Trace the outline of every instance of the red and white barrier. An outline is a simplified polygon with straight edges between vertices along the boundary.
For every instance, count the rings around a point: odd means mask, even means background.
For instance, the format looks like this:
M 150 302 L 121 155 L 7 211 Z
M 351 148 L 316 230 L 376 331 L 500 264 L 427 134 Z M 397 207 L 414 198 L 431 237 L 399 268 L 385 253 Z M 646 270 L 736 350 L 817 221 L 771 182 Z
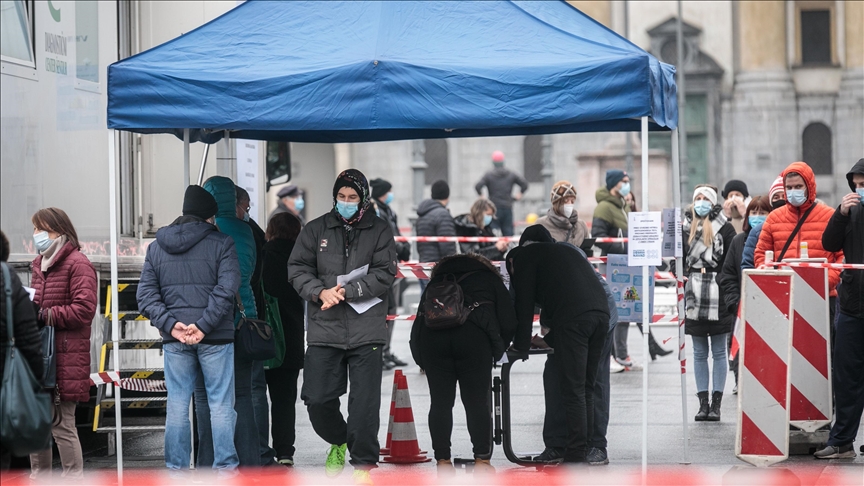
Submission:
M 833 413 L 832 406 L 832 385 L 830 377 L 831 369 L 828 274 L 828 268 L 817 266 L 809 266 L 789 265 L 795 273 L 794 281 L 793 304 L 794 314 L 790 375 L 791 382 L 790 397 L 790 424 L 809 432 L 814 432 L 823 426 L 831 423 Z M 813 259 L 811 260 L 787 260 L 791 263 L 826 263 L 826 259 Z
M 678 321 L 678 316 L 661 314 L 652 315 L 652 324 L 677 323 Z M 409 315 L 387 315 L 385 320 L 392 321 L 412 321 L 416 320 L 416 314 L 411 314 Z M 533 323 L 538 325 L 540 318 L 540 314 L 535 314 L 533 318 Z
M 485 237 L 435 236 L 394 236 L 394 240 L 398 242 L 496 242 L 502 240 L 513 242 L 519 242 L 520 236 Z M 627 238 L 610 238 L 605 237 L 601 238 L 596 238 L 594 242 L 601 243 L 623 243 L 627 242 Z
M 133 378 L 120 378 L 119 372 L 99 372 L 97 373 L 91 373 L 90 378 L 91 385 L 101 385 L 112 384 L 122 389 L 134 391 L 147 392 L 163 392 L 167 391 L 166 385 L 164 380 L 156 380 Z
M 794 273 L 788 270 L 744 270 L 742 277 L 741 319 L 743 327 L 741 334 L 741 358 L 739 366 L 739 405 L 735 452 L 738 458 L 756 466 L 767 466 L 787 459 L 789 451 L 790 383 L 789 374 L 791 355 Z
M 429 279 L 431 275 L 431 271 L 435 264 L 434 262 L 400 262 L 397 268 L 396 278 L 422 279 Z M 676 278 L 673 272 L 665 272 L 655 271 L 655 281 L 666 282 L 675 280 Z M 601 258 L 589 258 L 589 261 L 593 264 L 605 263 L 605 257 Z M 500 265 L 502 262 L 493 261 L 493 265 Z
M 828 262 L 816 263 L 809 261 L 805 262 L 789 260 L 790 261 L 774 262 L 768 264 L 764 264 L 759 268 L 788 267 L 800 267 L 821 268 L 845 270 L 864 270 L 864 264 L 834 263 L 826 263 Z

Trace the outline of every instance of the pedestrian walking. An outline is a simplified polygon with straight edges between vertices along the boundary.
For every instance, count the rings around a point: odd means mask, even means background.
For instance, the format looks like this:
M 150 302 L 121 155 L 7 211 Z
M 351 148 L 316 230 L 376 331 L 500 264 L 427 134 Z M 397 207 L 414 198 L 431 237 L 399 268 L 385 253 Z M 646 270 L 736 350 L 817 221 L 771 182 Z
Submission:
M 185 192 L 182 214 L 172 224 L 157 231 L 156 238 L 148 247 L 137 293 L 137 301 L 142 314 L 159 330 L 163 342 L 165 382 L 168 393 L 165 438 L 165 465 L 172 471 L 188 470 L 192 445 L 190 435 L 189 404 L 198 382 L 203 381 L 205 390 L 195 401 L 202 400 L 209 406 L 196 408 L 198 424 L 212 424 L 209 465 L 220 476 L 233 477 L 239 464 L 234 440 L 237 417 L 234 405 L 234 368 L 228 364 L 234 362 L 234 296 L 240 284 L 241 275 L 234 240 L 217 229 L 213 222 L 218 209 L 215 198 L 200 186 L 190 185 Z
M 577 193 L 575 188 L 569 181 L 563 180 L 555 183 L 550 194 L 552 207 L 548 209 L 546 214 L 535 222 L 545 227 L 556 241 L 569 243 L 577 247 L 581 247 L 583 242 L 590 234 L 585 222 L 579 219 L 575 206 Z
M 503 234 L 495 217 L 497 209 L 493 202 L 488 199 L 480 197 L 472 204 L 469 213 L 457 216 L 454 220 L 457 236 L 466 237 L 502 237 Z M 501 261 L 510 244 L 505 238 L 492 242 L 459 242 L 461 253 L 474 253 L 493 261 Z
M 564 402 L 568 435 L 563 462 L 568 463 L 587 463 L 588 441 L 594 428 L 594 386 L 610 318 L 605 292 L 588 260 L 574 248 L 555 243 L 548 231 L 541 224 L 526 228 L 520 239 L 520 245 L 505 256 L 515 296 L 517 328 L 513 346 L 515 354 L 527 354 L 530 344 L 532 325 L 535 305 L 541 307 L 541 323 L 554 333 L 553 347 L 560 378 L 560 386 Z
M 415 223 L 415 232 L 417 236 L 456 236 L 455 221 L 447 208 L 450 192 L 449 186 L 443 179 L 433 182 L 431 189 L 431 198 L 421 202 L 417 209 L 418 218 Z M 417 242 L 417 247 L 420 262 L 437 262 L 447 256 L 457 253 L 456 242 Z M 428 281 L 420 279 L 421 293 L 424 289 Z
M 90 346 L 91 324 L 97 308 L 97 284 L 95 268 L 81 252 L 77 233 L 69 217 L 62 209 L 50 207 L 38 210 L 31 218 L 34 228 L 33 241 L 39 254 L 31 264 L 31 286 L 35 289 L 34 304 L 38 309 L 37 318 L 40 326 L 49 325 L 55 327 L 55 346 L 57 383 L 53 391 L 55 420 L 52 433 L 60 455 L 63 469 L 62 478 L 83 479 L 83 456 L 75 422 L 75 412 L 78 402 L 87 402 L 90 398 Z M 32 479 L 51 477 L 53 454 L 50 448 L 30 455 Z
M 304 221 L 302 213 L 305 207 L 304 194 L 294 183 L 281 188 L 277 193 L 277 207 L 272 210 L 268 218 L 268 225 L 271 218 L 276 214 L 289 212 L 298 218 L 303 225 Z
M 833 372 L 836 415 L 826 447 L 816 452 L 815 457 L 821 459 L 853 458 L 856 454 L 853 447 L 864 410 L 864 325 L 864 270 L 846 269 L 841 276 L 841 284 L 838 289 L 839 303 L 839 312 L 834 323 L 836 332 L 833 359 Z M 864 158 L 861 158 L 846 175 L 852 193 L 846 194 L 829 221 L 822 236 L 822 244 L 826 251 L 842 251 L 848 264 L 864 264 Z
M 747 186 L 743 181 L 737 180 L 731 180 L 726 183 L 721 195 L 724 199 L 723 210 L 725 216 L 738 234 L 743 231 L 744 224 L 746 219 L 744 215 L 751 200 Z
M 706 184 L 696 186 L 693 195 L 693 205 L 685 210 L 682 231 L 684 235 L 684 270 L 687 280 L 685 287 L 685 333 L 691 335 L 694 357 L 694 372 L 700 405 L 695 421 L 719 421 L 721 404 L 726 381 L 728 352 L 727 347 L 728 334 L 732 331 L 735 316 L 727 310 L 724 290 L 717 284 L 717 276 L 723 266 L 736 231 L 726 218 L 718 201 L 716 188 Z M 709 348 L 713 359 L 712 393 L 709 401 L 709 371 L 708 360 Z
M 516 322 L 512 300 L 499 272 L 489 260 L 478 254 L 448 256 L 437 264 L 432 271 L 430 286 L 449 278 L 457 281 L 463 293 L 466 307 L 479 302 L 461 325 L 444 329 L 432 328 L 427 325 L 427 310 L 432 303 L 426 292 L 421 296 L 418 315 L 411 330 L 411 349 L 414 360 L 425 371 L 430 393 L 429 427 L 435 458 L 440 472 L 453 471 L 451 456 L 452 412 L 458 384 L 473 448 L 475 471 L 494 471 L 490 463 L 492 448 L 490 388 L 493 362 L 501 359 L 516 330 Z
M 285 355 L 281 366 L 266 370 L 266 379 L 271 401 L 270 413 L 272 418 L 271 433 L 277 462 L 287 467 L 293 467 L 294 463 L 296 433 L 295 428 L 296 419 L 295 408 L 298 392 L 298 380 L 300 371 L 303 367 L 305 347 L 304 301 L 289 282 L 288 273 L 288 260 L 302 228 L 300 221 L 292 213 L 280 213 L 271 218 L 268 224 L 263 254 L 264 258 L 263 286 L 266 293 L 277 299 L 285 343 Z
M 338 475 L 344 469 L 346 449 L 350 453 L 356 482 L 369 483 L 369 470 L 376 467 L 380 450 L 378 440 L 382 371 L 382 349 L 387 339 L 386 317 L 387 303 L 382 300 L 370 307 L 370 299 L 385 299 L 396 273 L 396 248 L 389 224 L 375 215 L 366 177 L 355 168 L 339 173 L 333 188 L 333 210 L 306 224 L 288 262 L 289 280 L 301 297 L 308 302 L 308 319 L 307 348 L 304 365 L 304 381 L 301 394 L 315 432 L 331 445 L 324 470 L 330 476 Z M 350 377 L 347 424 L 340 411 L 340 396 L 344 394 Z M 343 285 L 336 280 L 352 272 L 356 275 Z
M 482 189 L 486 187 L 488 194 L 488 199 L 494 203 L 497 209 L 499 222 L 503 236 L 510 236 L 514 235 L 513 202 L 521 200 L 529 185 L 524 177 L 504 167 L 505 163 L 504 153 L 500 151 L 494 151 L 492 155 L 493 169 L 485 173 L 475 186 L 478 196 L 483 196 Z M 518 194 L 513 195 L 513 186 L 519 186 Z

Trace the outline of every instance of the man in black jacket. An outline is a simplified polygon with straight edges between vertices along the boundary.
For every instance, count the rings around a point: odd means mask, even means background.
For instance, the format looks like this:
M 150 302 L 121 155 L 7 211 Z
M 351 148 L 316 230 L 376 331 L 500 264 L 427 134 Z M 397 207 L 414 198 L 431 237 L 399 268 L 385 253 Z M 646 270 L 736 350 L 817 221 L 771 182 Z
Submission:
M 487 187 L 488 197 L 495 205 L 497 209 L 497 218 L 504 236 L 512 236 L 514 232 L 513 211 L 512 206 L 514 200 L 519 202 L 529 187 L 527 180 L 522 176 L 504 167 L 505 157 L 503 152 L 497 151 L 492 153 L 493 170 L 487 172 L 475 185 L 475 189 L 478 195 L 482 196 L 482 188 Z M 518 185 L 520 192 L 514 197 L 512 192 L 514 185 Z
M 541 306 L 543 323 L 555 336 L 553 346 L 560 375 L 560 382 L 567 418 L 568 436 L 564 459 L 565 463 L 585 463 L 590 432 L 593 428 L 594 412 L 593 394 L 596 376 L 610 318 L 605 292 L 588 260 L 575 249 L 566 245 L 555 244 L 547 229 L 535 224 L 523 233 L 518 247 L 510 251 L 506 258 L 512 286 L 515 293 L 515 307 L 518 326 L 513 346 L 516 353 L 527 353 L 530 345 L 533 317 L 535 305 Z
M 446 181 L 440 180 L 433 183 L 431 190 L 431 198 L 424 201 L 418 206 L 417 213 L 419 217 L 415 224 L 415 231 L 418 236 L 456 236 L 454 219 L 446 207 L 449 200 L 450 189 Z M 455 242 L 418 242 L 419 262 L 437 262 L 449 255 L 456 254 L 457 250 Z M 421 287 L 425 287 L 425 281 L 421 279 Z
M 843 270 L 838 291 L 840 312 L 836 315 L 833 363 L 834 390 L 836 403 L 836 418 L 825 448 L 815 453 L 815 457 L 821 459 L 854 458 L 853 442 L 857 435 L 864 407 L 864 270 Z M 825 250 L 835 252 L 843 249 L 846 263 L 855 264 L 864 263 L 864 157 L 857 162 L 846 176 L 852 192 L 844 196 L 838 209 L 829 221 L 822 236 L 822 243 Z

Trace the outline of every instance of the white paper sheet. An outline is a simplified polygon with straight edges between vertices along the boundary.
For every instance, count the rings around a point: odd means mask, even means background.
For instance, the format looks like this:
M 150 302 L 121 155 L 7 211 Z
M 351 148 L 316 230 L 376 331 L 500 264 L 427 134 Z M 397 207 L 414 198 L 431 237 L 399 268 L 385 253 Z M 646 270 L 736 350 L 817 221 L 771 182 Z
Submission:
M 24 289 L 28 292 L 30 301 L 32 302 L 34 300 L 36 292 L 35 288 L 31 288 L 26 286 L 22 286 L 23 290 Z
M 365 276 L 368 272 L 369 264 L 367 264 L 354 270 L 345 275 L 341 275 L 337 276 L 337 283 L 345 287 L 351 283 Z M 368 298 L 351 302 L 347 302 L 359 315 L 364 313 L 382 301 L 383 300 L 375 296 Z

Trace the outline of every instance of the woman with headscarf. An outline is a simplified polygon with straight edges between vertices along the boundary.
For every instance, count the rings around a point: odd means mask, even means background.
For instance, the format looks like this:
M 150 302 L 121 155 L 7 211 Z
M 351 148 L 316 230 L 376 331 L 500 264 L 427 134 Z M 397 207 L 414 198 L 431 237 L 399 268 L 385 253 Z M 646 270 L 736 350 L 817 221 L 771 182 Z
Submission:
M 382 370 L 382 350 L 387 338 L 386 318 L 387 294 L 396 274 L 396 248 L 390 225 L 375 214 L 366 177 L 357 169 L 348 169 L 339 174 L 333 188 L 333 209 L 304 226 L 288 260 L 288 278 L 300 297 L 308 302 L 307 348 L 304 364 L 304 381 L 301 394 L 315 432 L 330 445 L 325 471 L 329 477 L 339 475 L 344 467 L 346 450 L 350 453 L 356 482 L 369 483 L 369 469 L 376 467 L 380 450 L 378 441 Z M 340 396 L 346 393 L 349 379 L 351 384 L 347 424 L 340 411 Z
M 695 421 L 719 421 L 721 403 L 727 375 L 727 338 L 732 329 L 734 318 L 725 305 L 725 294 L 722 287 L 718 285 L 716 277 L 722 268 L 735 232 L 718 203 L 717 188 L 706 184 L 696 186 L 693 196 L 693 205 L 686 210 L 682 229 L 684 236 L 684 271 L 688 278 L 685 288 L 685 333 L 691 335 L 694 352 L 694 372 L 700 404 Z M 709 342 L 713 361 L 713 391 L 709 408 L 709 368 L 708 364 Z
M 545 227 L 556 241 L 569 243 L 580 248 L 584 240 L 590 234 L 585 222 L 579 219 L 575 209 L 576 195 L 576 188 L 568 181 L 563 180 L 555 183 L 550 193 L 552 206 L 543 217 L 539 218 L 536 223 Z

